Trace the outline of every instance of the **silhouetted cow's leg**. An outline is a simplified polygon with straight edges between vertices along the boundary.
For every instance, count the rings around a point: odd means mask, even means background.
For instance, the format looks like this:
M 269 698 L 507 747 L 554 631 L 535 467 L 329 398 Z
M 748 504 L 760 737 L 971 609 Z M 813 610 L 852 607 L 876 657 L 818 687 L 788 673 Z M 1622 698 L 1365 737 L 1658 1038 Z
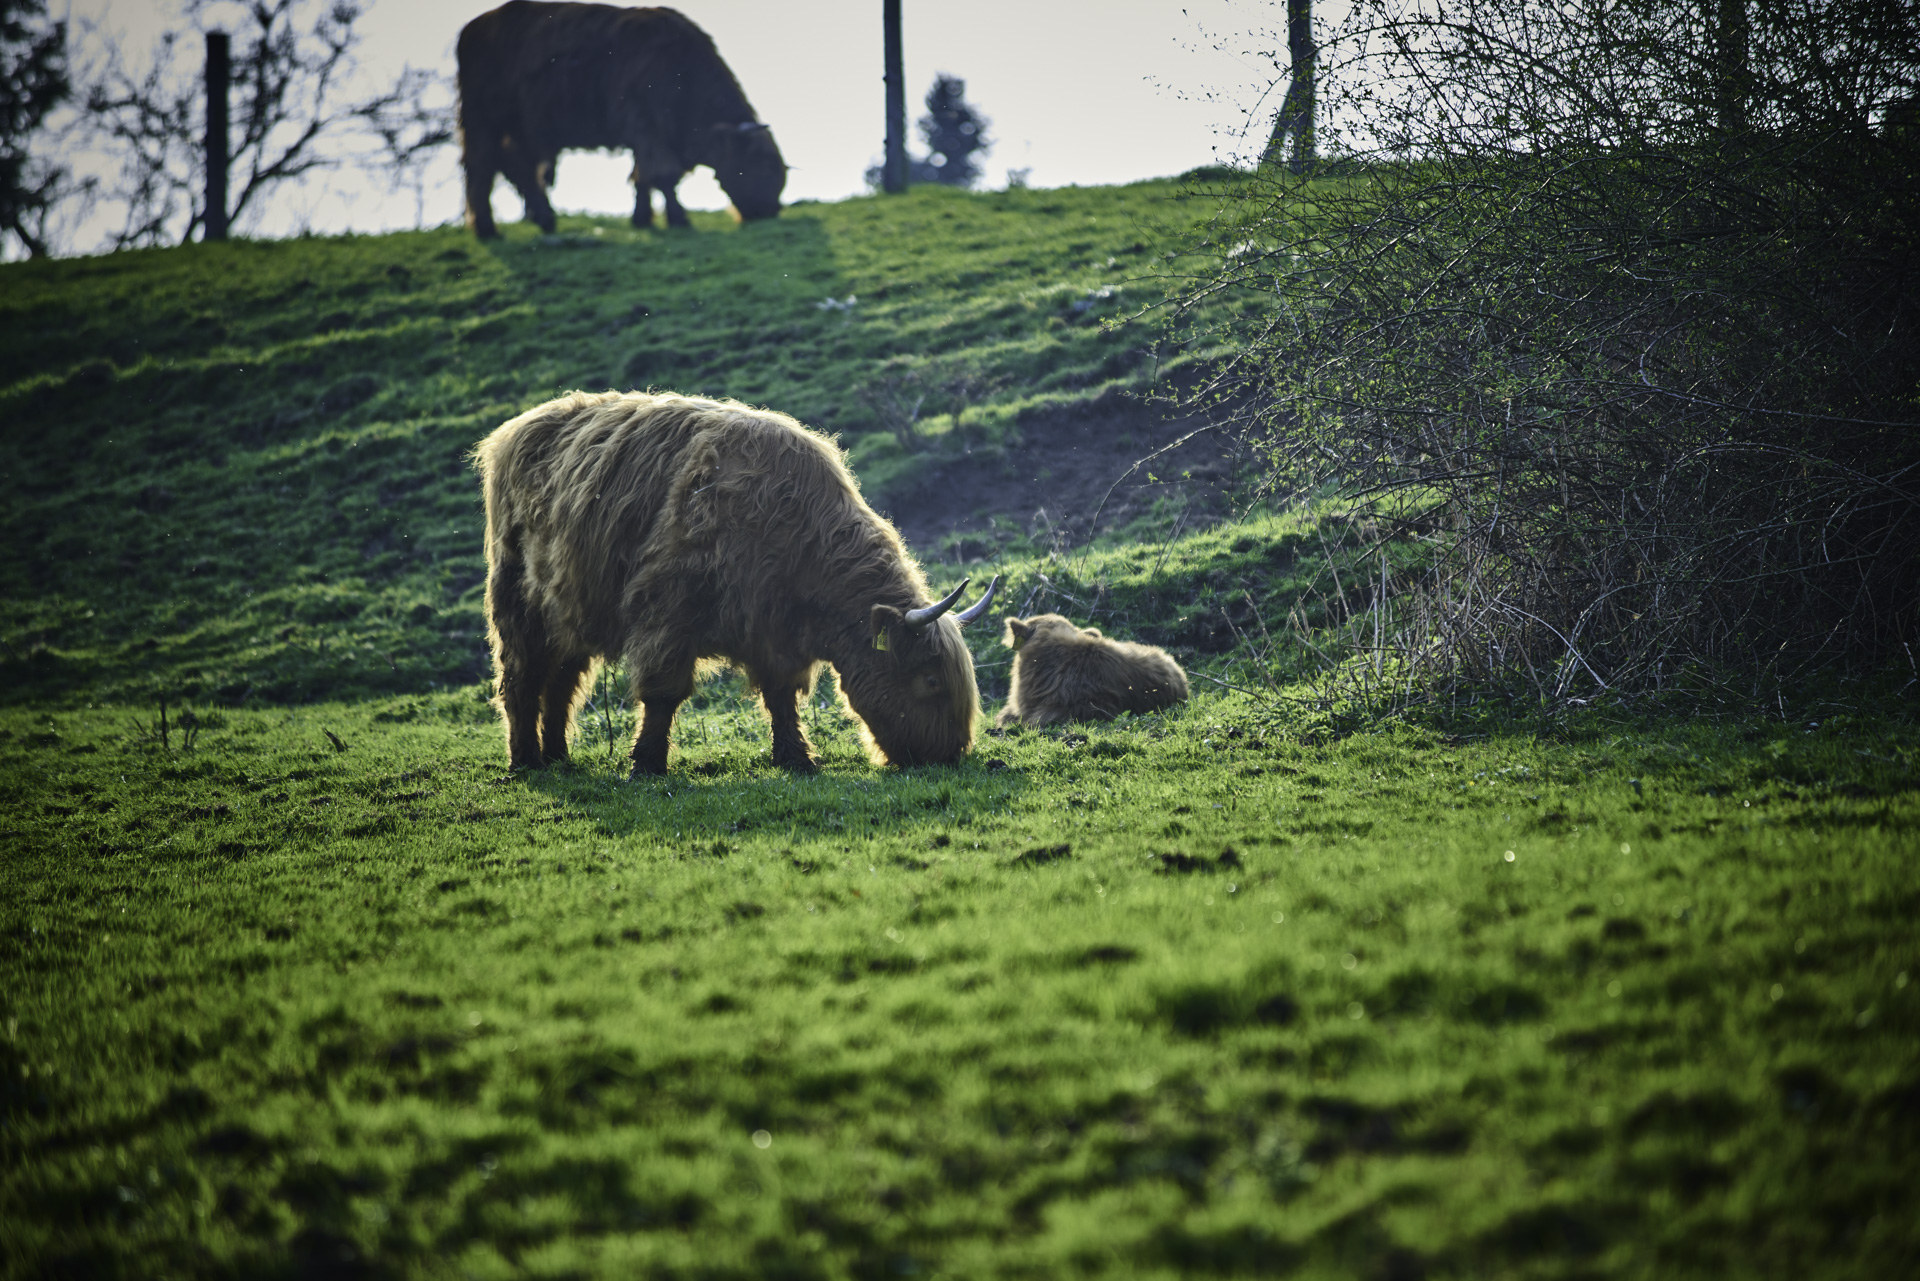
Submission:
M 773 742 L 772 759 L 777 766 L 801 772 L 814 772 L 818 767 L 811 746 L 800 723 L 796 705 L 803 691 L 792 684 L 762 683 L 762 699 L 770 718 Z
M 677 708 L 690 696 L 693 689 L 695 666 L 690 655 L 683 661 L 665 665 L 653 671 L 642 671 L 635 665 L 633 701 L 642 708 L 639 729 L 631 751 L 632 768 L 630 777 L 665 774 L 667 770 L 670 731 Z
M 635 204 L 630 223 L 636 228 L 645 229 L 651 228 L 653 221 L 652 199 L 652 186 L 635 171 L 629 177 L 635 189 Z
M 568 735 L 576 705 L 583 690 L 582 679 L 591 662 L 584 657 L 552 661 L 542 695 L 541 737 L 543 758 L 547 764 L 565 760 L 569 757 Z
M 546 628 L 525 593 L 524 564 L 517 556 L 501 554 L 492 565 L 485 599 L 496 667 L 496 701 L 505 716 L 510 769 L 536 768 L 543 763 L 538 734 L 541 695 L 548 678 L 549 650 Z
M 686 213 L 677 198 L 676 189 L 677 180 L 662 180 L 656 183 L 663 196 L 663 206 L 667 225 L 671 228 L 685 228 L 691 225 Z
M 536 167 L 537 159 L 510 145 L 503 148 L 501 154 L 501 170 L 525 202 L 525 217 L 546 232 L 553 233 L 555 226 L 554 212 L 548 201 Z
M 498 145 L 476 128 L 465 135 L 463 152 L 466 192 L 466 224 L 481 239 L 492 239 L 498 236 L 490 205 L 490 195 L 499 166 Z

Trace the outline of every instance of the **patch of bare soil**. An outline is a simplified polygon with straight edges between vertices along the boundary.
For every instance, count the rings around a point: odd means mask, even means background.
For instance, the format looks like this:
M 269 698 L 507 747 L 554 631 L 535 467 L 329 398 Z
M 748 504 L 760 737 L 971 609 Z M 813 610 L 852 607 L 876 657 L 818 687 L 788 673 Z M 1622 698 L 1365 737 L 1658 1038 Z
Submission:
M 1005 518 L 1034 539 L 1070 546 L 1125 525 L 1168 498 L 1188 529 L 1203 527 L 1228 515 L 1237 459 L 1225 432 L 1206 429 L 1205 418 L 1165 415 L 1165 407 L 1111 392 L 1085 404 L 1048 408 L 1020 419 L 1017 443 L 945 461 L 900 490 L 873 496 L 874 505 L 893 521 L 910 547 L 927 561 L 989 557 L 1009 532 L 994 519 Z

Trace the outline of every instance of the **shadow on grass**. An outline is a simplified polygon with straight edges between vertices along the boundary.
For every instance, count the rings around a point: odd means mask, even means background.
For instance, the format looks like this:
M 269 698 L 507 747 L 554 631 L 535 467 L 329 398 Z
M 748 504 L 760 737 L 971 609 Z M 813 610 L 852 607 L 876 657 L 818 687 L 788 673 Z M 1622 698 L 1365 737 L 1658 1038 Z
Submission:
M 629 781 L 602 763 L 564 766 L 525 775 L 522 784 L 597 822 L 608 836 L 650 835 L 660 840 L 693 839 L 711 842 L 713 854 L 726 854 L 741 837 L 808 839 L 927 836 L 999 811 L 1034 785 L 1023 772 L 976 753 L 955 766 L 871 770 L 831 755 L 819 775 L 795 776 L 771 766 L 762 751 L 757 759 L 735 753 L 680 763 L 665 777 Z

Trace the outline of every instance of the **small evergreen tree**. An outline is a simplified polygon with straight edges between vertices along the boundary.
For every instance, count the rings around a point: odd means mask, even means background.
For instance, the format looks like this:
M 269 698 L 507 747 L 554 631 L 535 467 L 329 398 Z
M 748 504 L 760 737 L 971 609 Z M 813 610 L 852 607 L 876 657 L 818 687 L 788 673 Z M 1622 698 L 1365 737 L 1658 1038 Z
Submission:
M 971 188 L 983 174 L 974 157 L 991 149 L 992 141 L 986 134 L 990 122 L 965 100 L 965 80 L 943 73 L 937 76 L 924 101 L 928 112 L 916 124 L 929 150 L 924 157 L 908 159 L 908 181 L 913 184 L 934 183 Z M 877 164 L 866 169 L 865 178 L 868 188 L 877 191 L 884 187 L 883 166 Z
M 976 153 L 984 154 L 992 146 L 986 132 L 989 122 L 965 101 L 965 80 L 943 73 L 938 75 L 924 102 L 928 113 L 918 121 L 918 129 L 930 152 L 926 158 L 913 164 L 913 180 L 970 188 L 982 174 L 974 159 Z

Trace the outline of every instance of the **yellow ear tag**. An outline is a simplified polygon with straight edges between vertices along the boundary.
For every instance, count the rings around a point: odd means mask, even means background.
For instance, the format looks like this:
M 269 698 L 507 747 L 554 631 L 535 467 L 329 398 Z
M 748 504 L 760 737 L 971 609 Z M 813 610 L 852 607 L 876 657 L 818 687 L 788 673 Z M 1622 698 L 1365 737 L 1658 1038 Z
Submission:
M 874 636 L 873 642 L 873 646 L 876 650 L 885 651 L 889 650 L 888 635 L 887 631 L 883 629 Z
M 1026 638 L 1016 633 L 1012 642 L 1011 648 L 1017 651 L 1021 648 Z

